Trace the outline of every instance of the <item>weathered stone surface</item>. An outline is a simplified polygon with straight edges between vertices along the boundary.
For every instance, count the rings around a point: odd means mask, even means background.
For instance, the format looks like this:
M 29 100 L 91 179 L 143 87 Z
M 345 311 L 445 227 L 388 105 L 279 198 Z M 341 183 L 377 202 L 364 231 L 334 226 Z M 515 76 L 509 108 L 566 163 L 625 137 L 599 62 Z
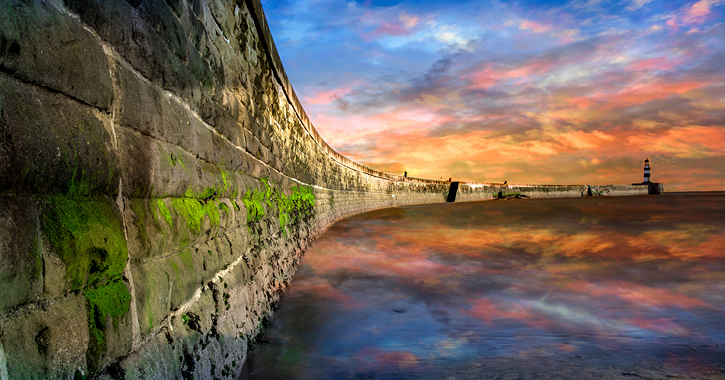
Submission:
M 77 371 L 81 374 L 88 374 L 86 363 L 86 351 L 89 339 L 86 317 L 85 298 L 81 295 L 68 295 L 67 297 L 47 302 L 16 312 L 3 321 L 1 338 L 7 361 L 7 369 L 11 379 L 72 379 Z
M 134 281 L 139 323 L 142 334 L 147 334 L 167 316 L 170 310 L 170 305 L 172 282 L 172 278 L 169 272 L 170 268 L 166 267 L 165 263 L 159 261 L 149 263 L 132 269 Z
M 41 252 L 41 242 L 39 230 L 38 212 L 35 203 L 29 198 L 11 198 L 0 196 L 0 295 L 0 308 L 4 310 L 28 302 L 41 295 L 43 288 L 43 262 Z
M 195 67 L 193 72 L 183 62 L 182 57 L 189 53 L 183 31 L 172 12 L 163 2 L 156 0 L 134 2 L 137 7 L 124 0 L 65 0 L 65 5 L 79 16 L 82 21 L 92 27 L 101 38 L 115 48 L 123 58 L 148 79 L 177 94 L 188 101 L 198 98 L 202 86 L 211 86 L 213 77 L 202 67 Z
M 2 3 L 0 14 L 0 71 L 7 72 L 25 81 L 55 90 L 86 103 L 102 109 L 109 109 L 113 97 L 113 90 L 111 85 L 108 61 L 99 41 L 76 21 L 61 14 L 49 1 L 31 1 L 9 0 Z
M 190 123 L 194 116 L 179 102 L 171 96 L 166 94 L 161 88 L 149 81 L 139 77 L 132 71 L 119 64 L 115 74 L 115 79 L 120 90 L 119 105 L 116 114 L 116 123 L 134 129 L 140 133 L 184 148 L 188 151 L 196 152 L 196 135 L 195 130 L 196 124 L 192 127 Z
M 102 120 L 95 116 L 91 109 L 62 95 L 20 82 L 0 73 L 0 153 L 0 190 L 16 193 L 45 194 L 68 191 L 72 187 L 82 187 L 85 192 L 113 195 L 117 192 L 119 174 L 118 159 L 113 147 L 113 140 Z

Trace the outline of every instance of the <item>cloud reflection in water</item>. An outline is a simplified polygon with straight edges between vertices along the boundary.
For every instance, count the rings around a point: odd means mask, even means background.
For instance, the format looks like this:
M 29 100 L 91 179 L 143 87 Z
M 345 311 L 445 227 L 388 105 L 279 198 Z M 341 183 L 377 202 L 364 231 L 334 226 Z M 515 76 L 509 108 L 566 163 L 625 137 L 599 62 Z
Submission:
M 308 251 L 267 334 L 272 343 L 260 346 L 250 355 L 246 377 L 262 379 L 411 378 L 484 378 L 503 374 L 539 378 L 606 378 L 645 374 L 721 379 L 725 374 L 725 217 L 725 193 L 639 197 L 617 197 L 477 202 L 384 209 L 345 219 L 328 230 Z

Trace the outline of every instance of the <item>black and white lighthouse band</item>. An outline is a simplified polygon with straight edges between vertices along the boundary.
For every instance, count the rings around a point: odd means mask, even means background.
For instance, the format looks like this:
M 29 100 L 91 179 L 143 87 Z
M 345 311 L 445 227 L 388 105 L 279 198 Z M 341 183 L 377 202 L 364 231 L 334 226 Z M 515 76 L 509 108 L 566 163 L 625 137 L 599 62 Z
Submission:
M 645 183 L 649 183 L 651 174 L 650 173 L 650 166 L 648 158 L 646 158 L 644 162 L 644 177 L 643 182 Z

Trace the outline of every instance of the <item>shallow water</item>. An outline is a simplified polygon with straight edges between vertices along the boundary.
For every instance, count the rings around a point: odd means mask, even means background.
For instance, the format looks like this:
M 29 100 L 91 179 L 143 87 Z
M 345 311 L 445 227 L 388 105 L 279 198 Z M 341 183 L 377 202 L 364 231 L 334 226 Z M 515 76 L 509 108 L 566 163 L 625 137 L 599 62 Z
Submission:
M 695 193 L 651 196 L 512 200 L 401 207 L 370 212 L 340 221 L 318 239 L 308 251 L 265 335 L 268 343 L 255 345 L 241 379 L 468 379 L 491 378 L 517 379 L 562 378 L 725 378 L 725 193 Z

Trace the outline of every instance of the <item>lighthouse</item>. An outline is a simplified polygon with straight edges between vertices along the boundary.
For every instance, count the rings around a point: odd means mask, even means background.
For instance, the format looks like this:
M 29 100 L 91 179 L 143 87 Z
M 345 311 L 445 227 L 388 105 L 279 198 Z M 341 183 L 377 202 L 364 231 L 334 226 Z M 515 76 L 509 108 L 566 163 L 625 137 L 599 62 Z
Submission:
M 651 182 L 651 176 L 650 169 L 651 171 L 650 163 L 648 157 L 644 161 L 644 171 L 643 182 L 639 183 L 634 183 L 631 185 L 639 185 L 648 187 L 648 194 L 660 194 L 664 193 L 664 188 L 663 183 Z
M 652 182 L 650 180 L 651 175 L 650 170 L 650 166 L 648 158 L 647 157 L 644 161 L 644 176 L 643 183 L 648 183 Z

